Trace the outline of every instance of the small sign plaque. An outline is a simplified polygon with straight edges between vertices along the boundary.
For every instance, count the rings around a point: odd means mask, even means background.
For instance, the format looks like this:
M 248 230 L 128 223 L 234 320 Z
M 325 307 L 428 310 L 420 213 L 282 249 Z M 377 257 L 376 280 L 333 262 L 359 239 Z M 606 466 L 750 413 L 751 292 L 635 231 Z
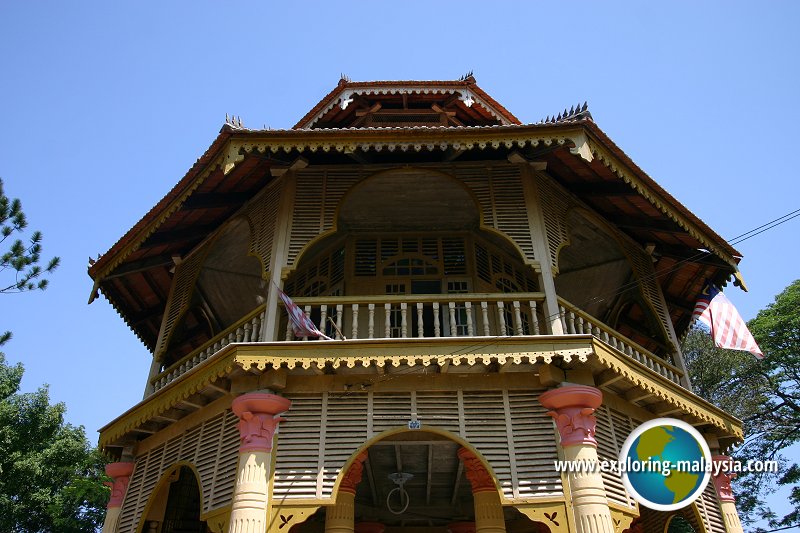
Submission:
M 421 422 L 418 420 L 410 420 L 408 423 L 408 429 L 411 430 L 419 430 L 421 427 Z

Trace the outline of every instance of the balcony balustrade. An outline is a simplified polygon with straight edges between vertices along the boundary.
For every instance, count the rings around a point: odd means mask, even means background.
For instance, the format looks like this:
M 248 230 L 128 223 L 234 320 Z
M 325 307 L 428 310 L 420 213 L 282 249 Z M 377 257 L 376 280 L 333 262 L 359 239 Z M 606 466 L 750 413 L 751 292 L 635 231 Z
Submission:
M 339 340 L 422 338 L 483 337 L 500 338 L 510 336 L 551 334 L 548 317 L 543 312 L 544 293 L 512 293 L 508 294 L 437 294 L 423 295 L 337 296 L 305 298 L 294 298 L 295 302 L 320 329 L 332 338 Z M 680 369 L 652 354 L 646 349 L 559 297 L 559 317 L 565 334 L 590 334 L 611 347 L 673 382 L 680 384 L 682 376 Z M 266 308 L 262 305 L 210 340 L 161 372 L 152 380 L 154 391 L 159 390 L 206 360 L 231 343 L 254 343 L 267 340 L 262 330 L 266 319 Z M 278 308 L 284 341 L 308 341 L 312 339 L 296 338 L 281 304 Z
M 559 298 L 560 321 L 564 332 L 570 334 L 591 334 L 607 344 L 677 384 L 681 384 L 682 372 L 679 368 L 661 359 L 630 339 L 622 335 L 600 321 L 575 307 L 564 299 Z

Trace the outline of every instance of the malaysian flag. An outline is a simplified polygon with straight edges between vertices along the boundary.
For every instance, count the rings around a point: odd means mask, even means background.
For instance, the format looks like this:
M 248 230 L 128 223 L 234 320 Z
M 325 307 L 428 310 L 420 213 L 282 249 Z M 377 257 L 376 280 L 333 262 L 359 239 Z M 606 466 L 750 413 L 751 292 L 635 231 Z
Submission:
M 279 288 L 276 286 L 278 293 L 286 308 L 290 320 L 293 326 L 294 334 L 298 337 L 319 337 L 328 340 L 333 340 L 318 329 L 308 316 Z
M 736 308 L 718 288 L 709 283 L 705 287 L 699 298 L 694 310 L 692 317 L 698 320 L 710 328 L 712 337 L 717 347 L 745 351 L 749 351 L 759 359 L 763 358 L 763 354 Z

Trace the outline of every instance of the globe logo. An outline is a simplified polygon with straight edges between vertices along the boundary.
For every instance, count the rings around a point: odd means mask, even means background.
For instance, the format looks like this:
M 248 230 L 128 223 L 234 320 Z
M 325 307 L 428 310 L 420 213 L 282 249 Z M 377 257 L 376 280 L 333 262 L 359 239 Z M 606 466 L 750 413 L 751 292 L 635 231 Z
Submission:
M 623 445 L 620 456 L 623 483 L 630 494 L 640 504 L 656 511 L 671 511 L 683 508 L 699 497 L 709 482 L 711 465 L 711 452 L 705 440 L 699 432 L 690 425 L 680 420 L 669 418 L 658 418 L 644 423 L 633 431 Z

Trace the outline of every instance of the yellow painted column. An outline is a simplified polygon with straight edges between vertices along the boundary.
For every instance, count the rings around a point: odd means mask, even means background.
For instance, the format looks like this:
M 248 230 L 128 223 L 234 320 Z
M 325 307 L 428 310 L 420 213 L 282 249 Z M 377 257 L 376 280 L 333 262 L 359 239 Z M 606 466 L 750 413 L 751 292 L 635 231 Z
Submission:
M 474 525 L 475 533 L 505 533 L 505 519 L 498 491 L 491 476 L 477 456 L 471 450 L 461 447 L 458 452 L 459 459 L 463 462 L 465 474 L 471 485 L 473 494 L 475 518 Z
M 743 529 L 735 504 L 735 499 L 730 484 L 731 480 L 736 477 L 736 474 L 731 472 L 732 468 L 732 459 L 728 456 L 720 455 L 716 455 L 711 458 L 715 466 L 714 473 L 719 473 L 712 476 L 724 521 L 727 533 L 743 533 Z M 718 471 L 717 464 L 723 465 Z
M 325 523 L 325 533 L 355 533 L 354 513 L 356 488 L 361 481 L 363 472 L 363 464 L 367 457 L 367 453 L 365 452 L 357 457 L 343 477 L 338 489 L 335 505 L 326 508 Z
M 595 438 L 596 419 L 592 413 L 602 404 L 602 392 L 592 386 L 565 384 L 560 387 L 543 393 L 539 399 L 540 403 L 549 410 L 548 414 L 554 418 L 559 432 L 565 461 L 598 462 L 597 445 Z M 571 472 L 567 476 L 572 503 L 572 509 L 578 533 L 614 533 L 615 529 L 613 523 L 602 478 L 599 472 Z
M 292 403 L 288 399 L 269 393 L 252 392 L 239 396 L 232 403 L 232 410 L 239 418 L 240 444 L 237 476 L 232 499 L 232 506 L 228 533 L 265 533 L 267 526 L 268 486 L 274 435 L 281 419 L 278 415 L 289 409 Z
M 102 530 L 102 533 L 115 533 L 120 513 L 123 500 L 126 493 L 130 478 L 134 468 L 134 463 L 130 462 L 116 462 L 106 465 L 105 471 L 108 476 L 112 478 L 113 482 L 105 484 L 111 487 L 112 493 L 109 501 L 107 505 L 107 511 Z

